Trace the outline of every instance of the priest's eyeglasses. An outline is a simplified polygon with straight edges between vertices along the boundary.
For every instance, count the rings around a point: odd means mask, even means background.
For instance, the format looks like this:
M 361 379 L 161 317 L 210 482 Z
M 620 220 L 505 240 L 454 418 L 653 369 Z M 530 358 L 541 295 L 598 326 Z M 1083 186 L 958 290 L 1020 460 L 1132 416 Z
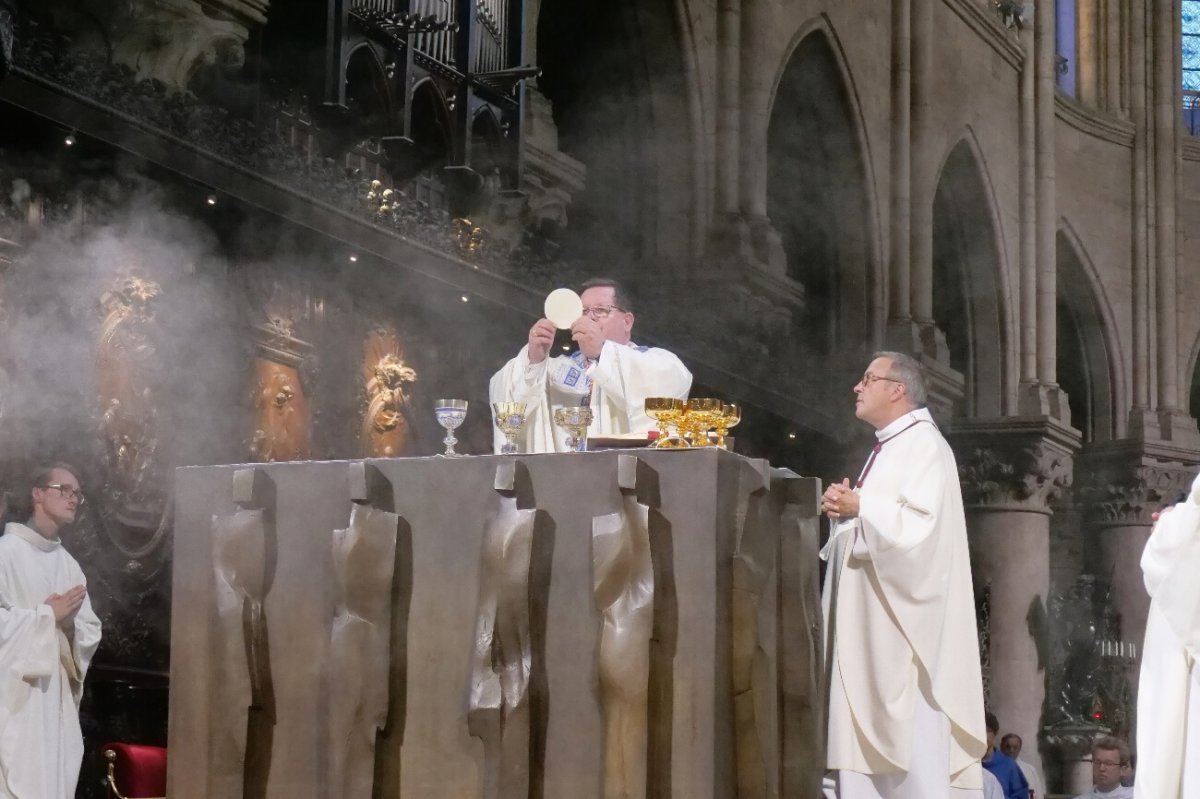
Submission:
M 1126 764 L 1123 762 L 1115 762 L 1098 759 L 1093 759 L 1093 766 L 1099 768 L 1122 768 Z
M 50 489 L 56 489 L 62 497 L 68 500 L 76 500 L 79 505 L 83 505 L 86 501 L 82 491 L 72 486 L 64 484 L 47 484 L 41 488 Z
M 903 382 L 896 379 L 865 372 L 860 381 L 860 382 L 865 388 L 875 381 L 884 381 L 900 383 Z
M 582 315 L 587 316 L 597 321 L 605 319 L 614 311 L 623 313 L 626 311 L 616 306 L 596 306 L 598 307 L 583 308 Z

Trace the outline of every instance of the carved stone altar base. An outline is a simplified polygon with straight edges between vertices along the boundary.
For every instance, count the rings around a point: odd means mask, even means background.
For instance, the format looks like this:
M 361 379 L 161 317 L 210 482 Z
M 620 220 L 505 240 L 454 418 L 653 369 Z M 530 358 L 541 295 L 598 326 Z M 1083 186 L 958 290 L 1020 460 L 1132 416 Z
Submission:
M 709 450 L 382 460 L 363 462 L 279 463 L 240 467 L 241 484 L 270 485 L 271 494 L 235 495 L 232 477 L 239 467 L 196 467 L 178 471 L 172 633 L 169 793 L 174 799 L 209 799 L 223 787 L 245 785 L 246 798 L 494 797 L 498 799 L 636 797 L 691 799 L 816 799 L 820 793 L 823 731 L 816 562 L 819 482 L 723 451 Z M 251 511 L 270 534 L 264 556 L 214 569 L 214 536 Z M 258 628 L 239 636 L 230 614 L 218 612 L 218 580 L 265 568 L 267 577 L 247 592 Z M 244 749 L 266 744 L 251 782 L 212 743 L 231 740 Z M 356 660 L 332 651 L 348 613 L 368 632 Z M 247 739 L 245 707 L 266 706 L 270 728 Z M 236 713 L 216 702 L 224 674 L 236 679 Z M 377 607 L 356 593 L 368 582 L 390 598 L 390 608 Z M 395 555 L 390 575 L 363 547 Z M 368 532 L 363 501 L 387 524 Z M 362 708 L 354 720 L 333 710 L 336 701 Z M 357 558 L 346 543 L 357 534 Z M 270 657 L 255 650 L 269 639 Z

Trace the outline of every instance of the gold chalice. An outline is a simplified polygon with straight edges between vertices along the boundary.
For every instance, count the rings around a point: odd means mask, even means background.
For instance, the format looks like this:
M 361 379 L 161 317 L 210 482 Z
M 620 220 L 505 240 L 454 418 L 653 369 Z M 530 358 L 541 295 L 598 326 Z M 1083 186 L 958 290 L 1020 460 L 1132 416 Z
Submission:
M 728 449 L 726 442 L 726 438 L 728 430 L 736 426 L 741 420 L 741 407 L 735 404 L 724 404 L 721 412 L 716 420 L 717 447 Z
M 569 406 L 556 409 L 554 413 L 554 420 L 557 425 L 566 429 L 569 434 L 566 441 L 567 447 L 574 451 L 586 451 L 586 433 L 593 419 L 593 413 L 590 407 L 582 406 Z
M 721 412 L 724 404 L 721 400 L 712 398 L 689 399 L 687 407 L 687 417 L 692 435 L 692 446 L 708 446 L 708 430 L 715 426 L 717 417 Z
M 501 449 L 501 454 L 515 454 L 518 450 L 514 440 L 515 436 L 520 432 L 526 422 L 526 403 L 520 402 L 497 402 L 492 404 L 496 426 L 505 436 L 506 440 Z
M 679 448 L 689 446 L 681 435 L 670 436 L 670 427 L 678 425 L 685 409 L 684 401 L 676 398 L 668 397 L 654 397 L 645 399 L 644 407 L 646 414 L 656 421 L 659 431 L 658 439 L 650 446 L 657 448 Z

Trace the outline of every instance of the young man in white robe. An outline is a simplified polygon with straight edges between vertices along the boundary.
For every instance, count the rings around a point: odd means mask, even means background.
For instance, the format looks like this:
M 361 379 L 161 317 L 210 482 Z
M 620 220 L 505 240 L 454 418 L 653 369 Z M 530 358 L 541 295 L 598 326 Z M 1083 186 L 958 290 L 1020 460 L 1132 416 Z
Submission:
M 58 535 L 62 527 L 73 522 L 82 498 L 78 480 L 70 466 L 58 465 L 37 471 L 32 486 L 33 513 L 27 524 L 9 523 L 0 539 L 0 799 L 74 799 L 83 752 L 83 743 L 78 713 L 85 675 L 101 636 L 101 625 L 89 602 L 83 573 L 74 558 L 63 548 Z
M 1141 560 L 1145 585 L 1151 598 L 1142 653 L 1138 695 L 1136 739 L 1139 764 L 1133 794 L 1138 799 L 1182 799 L 1200 796 L 1200 665 L 1200 530 L 1200 476 L 1196 478 L 1187 499 L 1159 513 Z
M 857 417 L 875 427 L 878 443 L 853 487 L 848 479 L 827 488 L 821 505 L 833 528 L 823 555 L 830 562 L 823 594 L 829 700 L 827 767 L 836 774 L 840 799 L 956 799 L 981 796 L 983 784 L 980 762 L 987 749 L 981 674 L 965 520 L 955 458 L 925 406 L 927 394 L 919 366 L 910 356 L 886 351 L 875 355 L 855 390 Z
M 630 340 L 635 319 L 628 294 L 613 280 L 597 279 L 586 282 L 582 290 L 583 314 L 571 327 L 572 338 L 579 348 L 573 355 L 549 355 L 558 328 L 545 317 L 531 327 L 526 346 L 490 379 L 489 402 L 526 402 L 526 423 L 515 441 L 521 453 L 567 452 L 567 431 L 554 425 L 554 410 L 569 406 L 589 405 L 594 413 L 588 436 L 620 435 L 647 432 L 655 428 L 655 422 L 645 413 L 644 404 L 648 397 L 688 398 L 692 376 L 677 356 L 664 349 L 639 346 Z M 496 452 L 506 440 L 498 430 L 494 431 Z

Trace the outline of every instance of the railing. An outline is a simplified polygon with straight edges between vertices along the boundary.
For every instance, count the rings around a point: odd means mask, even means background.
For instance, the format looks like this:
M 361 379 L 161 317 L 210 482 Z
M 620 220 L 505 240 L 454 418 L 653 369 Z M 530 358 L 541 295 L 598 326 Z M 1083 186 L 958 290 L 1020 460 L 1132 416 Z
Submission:
M 472 47 L 472 71 L 480 73 L 495 72 L 506 69 L 511 65 L 507 63 L 507 48 L 510 8 L 510 0 L 476 0 L 475 7 L 476 35 Z
M 1200 91 L 1190 90 L 1182 90 L 1183 99 L 1182 106 L 1183 122 L 1189 134 L 1195 136 L 1200 136 Z

